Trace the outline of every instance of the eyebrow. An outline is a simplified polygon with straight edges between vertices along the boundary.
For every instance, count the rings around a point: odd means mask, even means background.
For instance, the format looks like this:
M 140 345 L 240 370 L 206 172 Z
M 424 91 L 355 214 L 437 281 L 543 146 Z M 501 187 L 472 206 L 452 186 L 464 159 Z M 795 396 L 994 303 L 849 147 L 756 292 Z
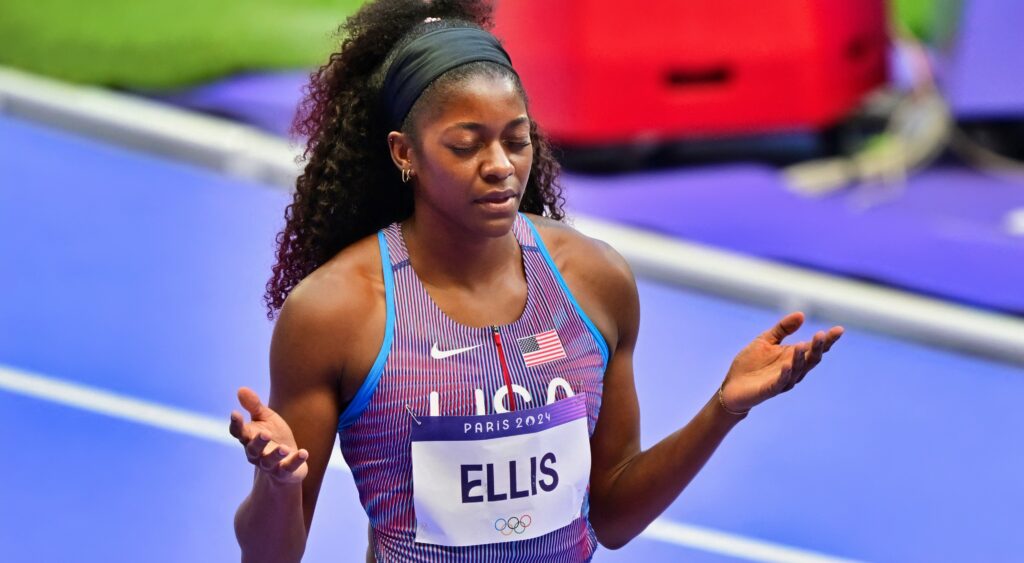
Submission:
M 454 129 L 464 129 L 472 131 L 478 131 L 486 128 L 484 125 L 476 122 L 458 122 L 447 128 L 445 132 Z M 521 116 L 510 121 L 505 127 L 505 129 L 522 125 L 523 124 L 529 122 L 529 118 L 526 116 Z

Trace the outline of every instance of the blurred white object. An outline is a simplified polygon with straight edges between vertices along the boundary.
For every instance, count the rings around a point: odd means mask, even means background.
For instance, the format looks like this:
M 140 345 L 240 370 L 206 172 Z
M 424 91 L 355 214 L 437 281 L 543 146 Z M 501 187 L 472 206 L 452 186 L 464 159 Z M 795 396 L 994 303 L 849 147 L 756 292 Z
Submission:
M 897 97 L 894 102 L 885 131 L 855 154 L 800 163 L 787 167 L 784 171 L 785 182 L 794 191 L 803 195 L 816 196 L 824 195 L 853 184 L 878 184 L 886 186 L 902 186 L 909 174 L 930 164 L 947 147 L 953 128 L 952 117 L 944 100 L 934 88 L 930 87 Z M 892 96 L 893 92 L 882 92 L 880 96 Z
M 1020 236 L 1024 237 L 1024 208 L 1017 208 L 1007 213 L 1004 223 L 1006 232 L 1014 236 Z

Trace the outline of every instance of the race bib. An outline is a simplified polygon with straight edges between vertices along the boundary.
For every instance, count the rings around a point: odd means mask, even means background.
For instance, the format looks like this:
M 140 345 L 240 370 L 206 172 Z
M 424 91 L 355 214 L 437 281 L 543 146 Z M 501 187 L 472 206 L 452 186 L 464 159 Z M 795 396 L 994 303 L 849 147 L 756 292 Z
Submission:
M 416 519 L 416 542 L 449 546 L 463 546 L 498 543 L 534 538 L 568 525 L 580 515 L 589 480 L 591 461 L 585 395 L 579 394 L 536 409 L 483 416 L 441 416 L 420 418 L 419 423 L 413 422 L 411 436 L 414 502 Z

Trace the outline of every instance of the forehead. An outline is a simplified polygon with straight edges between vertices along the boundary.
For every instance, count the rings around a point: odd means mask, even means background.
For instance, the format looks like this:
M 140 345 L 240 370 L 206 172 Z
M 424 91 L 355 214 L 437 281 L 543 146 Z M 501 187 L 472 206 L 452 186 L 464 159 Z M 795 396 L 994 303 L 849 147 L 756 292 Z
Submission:
M 424 112 L 418 123 L 420 130 L 440 128 L 444 129 L 455 123 L 470 122 L 501 128 L 511 121 L 527 114 L 525 104 L 511 79 L 503 77 L 495 77 L 484 75 L 473 75 L 449 85 L 433 100 L 429 111 Z

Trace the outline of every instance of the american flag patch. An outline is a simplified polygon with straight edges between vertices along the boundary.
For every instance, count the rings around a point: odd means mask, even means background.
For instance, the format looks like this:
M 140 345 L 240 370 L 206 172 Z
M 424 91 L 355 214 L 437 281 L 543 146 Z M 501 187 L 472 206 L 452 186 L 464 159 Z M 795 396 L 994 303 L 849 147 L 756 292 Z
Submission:
M 567 357 L 558 336 L 555 330 L 548 331 L 516 340 L 523 357 L 526 367 L 530 367 Z

